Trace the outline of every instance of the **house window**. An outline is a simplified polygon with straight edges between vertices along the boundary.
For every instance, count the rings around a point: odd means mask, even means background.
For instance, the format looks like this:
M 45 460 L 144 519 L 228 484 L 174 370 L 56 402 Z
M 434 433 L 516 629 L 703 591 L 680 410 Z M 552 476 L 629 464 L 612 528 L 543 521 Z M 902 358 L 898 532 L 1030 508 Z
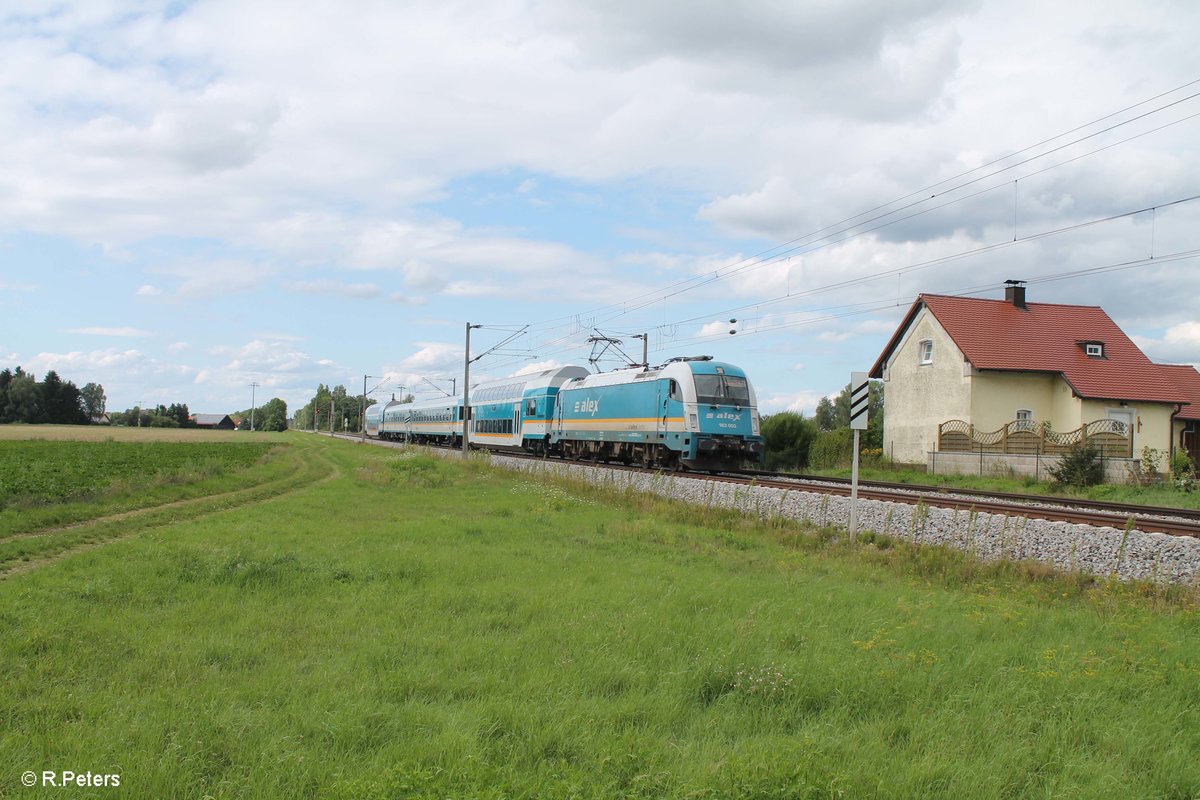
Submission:
M 927 339 L 919 342 L 919 365 L 931 364 L 933 360 L 933 341 Z
M 1103 344 L 1099 343 L 1087 343 L 1085 346 L 1085 352 L 1088 357 L 1103 357 Z
M 1033 420 L 1033 415 L 1031 409 L 1018 409 L 1016 412 L 1016 422 L 1013 426 L 1014 431 L 1030 431 L 1034 430 L 1036 424 Z
M 1032 420 L 1032 411 L 1028 409 L 1018 409 L 1016 412 L 1016 418 L 1018 421 L 1025 420 Z

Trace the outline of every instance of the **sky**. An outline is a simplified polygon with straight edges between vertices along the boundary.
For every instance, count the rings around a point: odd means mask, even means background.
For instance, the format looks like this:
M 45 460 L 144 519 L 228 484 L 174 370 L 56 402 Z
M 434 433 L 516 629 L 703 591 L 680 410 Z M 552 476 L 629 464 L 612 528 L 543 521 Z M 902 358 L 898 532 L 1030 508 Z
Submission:
M 1156 362 L 1200 364 L 1200 3 L 1140 1 L 774 0 L 501 0 L 308 3 L 244 0 L 157 2 L 0 0 L 0 365 L 105 386 L 110 411 L 182 401 L 194 412 L 227 413 L 279 396 L 295 410 L 323 384 L 393 393 L 432 397 L 462 387 L 466 323 L 472 323 L 472 383 L 569 363 L 609 370 L 640 359 L 644 333 L 651 363 L 705 353 L 746 368 L 764 412 L 811 410 L 874 362 L 918 292 L 1002 298 L 1004 279 L 1027 280 L 1029 301 L 1100 305 Z M 599 356 L 599 336 L 622 341 Z

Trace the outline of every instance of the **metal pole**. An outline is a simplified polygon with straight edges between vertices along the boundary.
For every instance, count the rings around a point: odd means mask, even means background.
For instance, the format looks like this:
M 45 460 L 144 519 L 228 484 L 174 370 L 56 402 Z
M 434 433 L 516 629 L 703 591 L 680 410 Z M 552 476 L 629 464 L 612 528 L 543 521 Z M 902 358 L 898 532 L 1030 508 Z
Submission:
M 331 393 L 330 410 L 330 418 L 329 423 L 330 427 L 330 431 L 331 437 L 334 433 L 335 420 L 334 411 L 334 400 Z
M 254 420 L 255 422 L 255 393 L 256 387 L 260 385 L 253 381 L 250 385 L 252 389 L 251 423 L 251 433 L 255 430 Z
M 466 326 L 464 369 L 464 390 L 463 394 L 462 419 L 463 428 L 462 435 L 462 441 L 463 457 L 466 458 L 469 452 L 468 429 L 470 413 L 469 398 L 470 341 L 470 333 L 473 326 L 468 322 Z
M 853 431 L 852 479 L 851 501 L 849 522 L 850 540 L 855 542 L 857 533 L 857 514 L 859 459 L 859 443 L 860 431 L 856 427 Z
M 367 383 L 368 376 L 364 374 L 363 385 L 363 392 L 360 409 L 360 431 L 361 435 L 360 439 L 362 443 L 365 443 L 365 411 L 366 405 Z

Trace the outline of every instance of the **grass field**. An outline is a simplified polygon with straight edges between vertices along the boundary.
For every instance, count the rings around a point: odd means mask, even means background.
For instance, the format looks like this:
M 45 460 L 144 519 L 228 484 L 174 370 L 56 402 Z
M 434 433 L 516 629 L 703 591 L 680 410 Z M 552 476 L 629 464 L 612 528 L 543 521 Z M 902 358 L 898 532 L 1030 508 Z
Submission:
M 41 425 L 9 424 L 0 426 L 0 440 L 98 441 L 139 442 L 218 442 L 244 441 L 276 442 L 280 439 L 278 433 L 171 428 L 99 426 Z
M 563 484 L 546 484 L 486 467 L 291 433 L 277 462 L 297 465 L 269 495 L 197 511 L 194 516 L 113 529 L 114 537 L 31 564 L 0 583 L 0 796 L 42 796 L 19 785 L 21 772 L 51 770 L 120 774 L 121 790 L 92 790 L 94 796 L 146 797 L 813 798 L 1196 797 L 1200 789 L 1200 616 L 1191 593 L 1095 583 L 1013 566 L 983 567 L 954 552 L 837 543 L 827 531 L 757 525 L 728 515 Z

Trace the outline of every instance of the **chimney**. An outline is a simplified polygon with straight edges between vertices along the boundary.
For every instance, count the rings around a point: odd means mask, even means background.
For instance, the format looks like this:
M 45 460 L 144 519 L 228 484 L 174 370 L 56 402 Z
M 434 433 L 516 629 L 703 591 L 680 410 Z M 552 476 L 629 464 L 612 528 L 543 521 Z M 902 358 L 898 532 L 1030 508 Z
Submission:
M 1010 279 L 1005 281 L 1006 286 L 1005 295 L 1005 300 L 1014 306 L 1023 309 L 1027 308 L 1026 303 L 1026 290 L 1023 284 L 1027 282 L 1020 280 L 1014 280 Z

